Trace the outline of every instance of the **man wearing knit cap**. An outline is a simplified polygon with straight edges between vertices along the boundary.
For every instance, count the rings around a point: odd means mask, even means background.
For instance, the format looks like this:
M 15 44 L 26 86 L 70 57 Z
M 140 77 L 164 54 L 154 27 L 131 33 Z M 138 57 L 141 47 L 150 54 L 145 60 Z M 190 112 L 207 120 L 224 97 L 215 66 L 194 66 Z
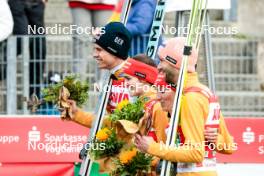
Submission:
M 235 150 L 236 146 L 233 142 L 233 138 L 229 134 L 224 121 L 217 98 L 207 87 L 199 82 L 197 73 L 195 71 L 198 56 L 198 52 L 193 48 L 188 58 L 187 75 L 183 90 L 183 94 L 180 112 L 180 117 L 178 127 L 177 147 L 165 147 L 167 146 L 155 142 L 149 137 L 136 135 L 135 144 L 140 150 L 168 161 L 177 162 L 177 171 L 179 176 L 216 176 L 216 160 L 215 151 L 227 154 L 231 154 Z M 175 88 L 179 75 L 179 71 L 182 63 L 185 38 L 177 38 L 169 39 L 164 48 L 160 46 L 158 54 L 161 61 L 158 67 L 159 71 L 159 75 L 156 82 L 157 88 L 164 87 L 158 91 L 158 98 L 162 106 L 163 110 L 168 111 L 171 115 L 175 94 Z M 210 141 L 214 148 L 209 148 Z M 211 134 L 215 132 L 215 136 Z
M 117 104 L 123 100 L 127 99 L 127 100 L 131 99 L 128 91 L 124 86 L 124 80 L 122 70 L 123 63 L 127 59 L 129 50 L 131 45 L 131 34 L 122 23 L 118 22 L 111 22 L 106 25 L 103 32 L 102 30 L 99 34 L 94 37 L 94 49 L 93 56 L 96 61 L 99 68 L 109 70 L 112 75 L 113 82 L 109 100 L 108 101 L 107 111 L 110 113 L 116 108 Z M 78 108 L 74 100 L 68 100 L 68 102 L 71 106 L 73 115 L 72 120 L 84 126 L 91 128 L 92 122 L 95 116 L 91 113 L 85 112 Z

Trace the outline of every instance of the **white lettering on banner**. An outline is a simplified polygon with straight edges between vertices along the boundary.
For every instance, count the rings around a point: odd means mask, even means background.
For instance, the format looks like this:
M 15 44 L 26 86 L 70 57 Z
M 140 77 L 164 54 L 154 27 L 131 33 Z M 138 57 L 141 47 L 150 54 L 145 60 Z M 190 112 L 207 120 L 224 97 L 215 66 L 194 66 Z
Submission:
M 258 152 L 260 155 L 264 155 L 264 144 L 263 145 L 258 147 Z M 260 143 L 264 143 L 264 136 L 263 134 L 262 134 L 258 136 L 258 142 Z
M 264 135 L 259 135 L 259 143 L 262 142 L 264 142 Z
M 51 153 L 53 154 L 60 155 L 64 153 L 78 153 L 82 148 L 83 144 L 81 143 L 74 144 L 70 143 L 66 143 L 56 142 L 50 143 L 32 142 L 28 142 L 28 150 L 31 151 L 31 150 L 36 151 L 43 151 L 47 153 Z
M 254 131 L 253 129 L 252 131 L 252 127 L 247 127 L 243 133 L 242 132 L 242 136 L 243 142 L 247 144 L 248 145 L 256 143 L 264 143 L 264 135 L 262 134 L 257 135 Z M 264 145 L 259 145 L 257 149 L 258 149 L 257 153 L 261 155 L 264 155 Z
M 20 139 L 19 136 L 0 136 L 0 144 L 7 144 L 18 143 Z
M 248 144 L 253 143 L 251 142 L 255 142 L 255 133 L 251 131 L 251 128 L 249 127 L 247 127 L 245 132 L 244 132 L 242 136 L 243 136 L 243 142 L 247 143 Z
M 63 135 L 55 135 L 48 133 L 44 133 L 43 135 L 44 137 L 42 141 L 41 138 L 41 132 L 37 130 L 37 126 L 33 126 L 31 131 L 28 132 L 28 151 L 43 151 L 47 153 L 51 153 L 53 154 L 60 155 L 64 153 L 77 153 L 81 150 L 83 145 L 87 140 L 87 136 L 77 135 L 68 135 L 64 133 Z
M 263 155 L 264 153 L 264 146 L 260 146 L 258 149 L 258 153 L 261 155 Z
M 46 133 L 44 136 L 45 140 L 45 142 L 56 142 L 54 141 L 59 142 L 57 141 L 61 142 L 65 141 L 66 142 L 82 142 L 87 140 L 87 138 L 88 137 L 84 136 L 74 135 L 76 136 L 64 134 L 62 136 L 60 135 L 51 135 L 50 133 Z
M 36 141 L 34 142 L 40 141 L 40 131 L 37 131 L 37 127 L 35 126 L 33 126 L 31 131 L 28 132 L 28 140 L 31 141 Z

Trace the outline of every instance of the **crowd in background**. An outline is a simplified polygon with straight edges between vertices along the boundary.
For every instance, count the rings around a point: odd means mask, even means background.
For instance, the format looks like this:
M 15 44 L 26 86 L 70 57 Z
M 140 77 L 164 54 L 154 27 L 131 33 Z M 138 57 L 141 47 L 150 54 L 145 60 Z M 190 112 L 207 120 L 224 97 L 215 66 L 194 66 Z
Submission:
M 6 51 L 7 39 L 11 34 L 17 36 L 17 56 L 23 53 L 22 52 L 23 45 L 22 36 L 29 36 L 29 54 L 30 59 L 29 70 L 29 85 L 30 83 L 29 95 L 36 94 L 37 96 L 41 96 L 40 90 L 42 85 L 43 75 L 48 74 L 45 69 L 46 57 L 46 39 L 45 34 L 39 33 L 34 33 L 28 29 L 28 26 L 39 28 L 45 27 L 45 9 L 46 3 L 50 3 L 46 0 L 0 0 L 0 45 L 3 46 L 1 50 L 0 71 L 1 74 L 0 79 L 6 79 L 6 65 L 7 55 Z M 108 21 L 120 21 L 121 11 L 125 0 L 69 0 L 68 4 L 72 17 L 72 24 L 81 27 L 103 27 Z M 153 18 L 156 5 L 156 0 L 133 0 L 126 26 L 132 35 L 132 48 L 137 48 L 130 51 L 130 56 L 133 56 L 139 53 L 144 53 L 146 50 L 148 39 L 146 35 L 150 33 Z M 72 59 L 75 64 L 73 66 L 73 71 L 82 74 L 87 72 L 87 53 L 87 45 L 84 44 L 84 38 L 89 36 L 74 34 L 73 39 Z

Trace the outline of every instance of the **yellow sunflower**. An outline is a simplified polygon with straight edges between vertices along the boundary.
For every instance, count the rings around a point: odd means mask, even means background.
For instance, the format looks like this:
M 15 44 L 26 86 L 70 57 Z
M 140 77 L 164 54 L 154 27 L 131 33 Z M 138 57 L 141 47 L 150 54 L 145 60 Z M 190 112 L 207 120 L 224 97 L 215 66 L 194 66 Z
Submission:
M 125 100 L 121 101 L 119 104 L 118 102 L 117 109 L 120 110 L 128 104 L 129 104 L 129 101 L 128 100 Z
M 123 151 L 120 155 L 119 158 L 121 163 L 124 164 L 128 164 L 137 154 L 137 149 L 135 148 L 132 149 L 127 151 Z
M 100 141 L 106 141 L 111 133 L 111 132 L 108 128 L 104 128 L 100 130 L 99 130 L 96 135 L 96 138 Z

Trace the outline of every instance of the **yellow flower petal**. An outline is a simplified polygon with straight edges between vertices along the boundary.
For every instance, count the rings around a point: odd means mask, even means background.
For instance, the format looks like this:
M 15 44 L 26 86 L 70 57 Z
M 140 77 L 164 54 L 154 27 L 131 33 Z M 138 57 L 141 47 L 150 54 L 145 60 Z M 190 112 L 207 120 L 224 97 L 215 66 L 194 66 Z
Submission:
M 99 130 L 96 135 L 96 138 L 100 141 L 106 141 L 111 133 L 111 132 L 108 128 L 104 128 L 100 130 Z
M 129 101 L 128 100 L 124 100 L 122 101 L 117 105 L 117 109 L 120 110 L 128 104 L 129 104 Z
M 119 158 L 121 163 L 123 164 L 127 164 L 136 156 L 137 152 L 136 148 L 131 149 L 133 150 L 124 151 L 120 154 Z

